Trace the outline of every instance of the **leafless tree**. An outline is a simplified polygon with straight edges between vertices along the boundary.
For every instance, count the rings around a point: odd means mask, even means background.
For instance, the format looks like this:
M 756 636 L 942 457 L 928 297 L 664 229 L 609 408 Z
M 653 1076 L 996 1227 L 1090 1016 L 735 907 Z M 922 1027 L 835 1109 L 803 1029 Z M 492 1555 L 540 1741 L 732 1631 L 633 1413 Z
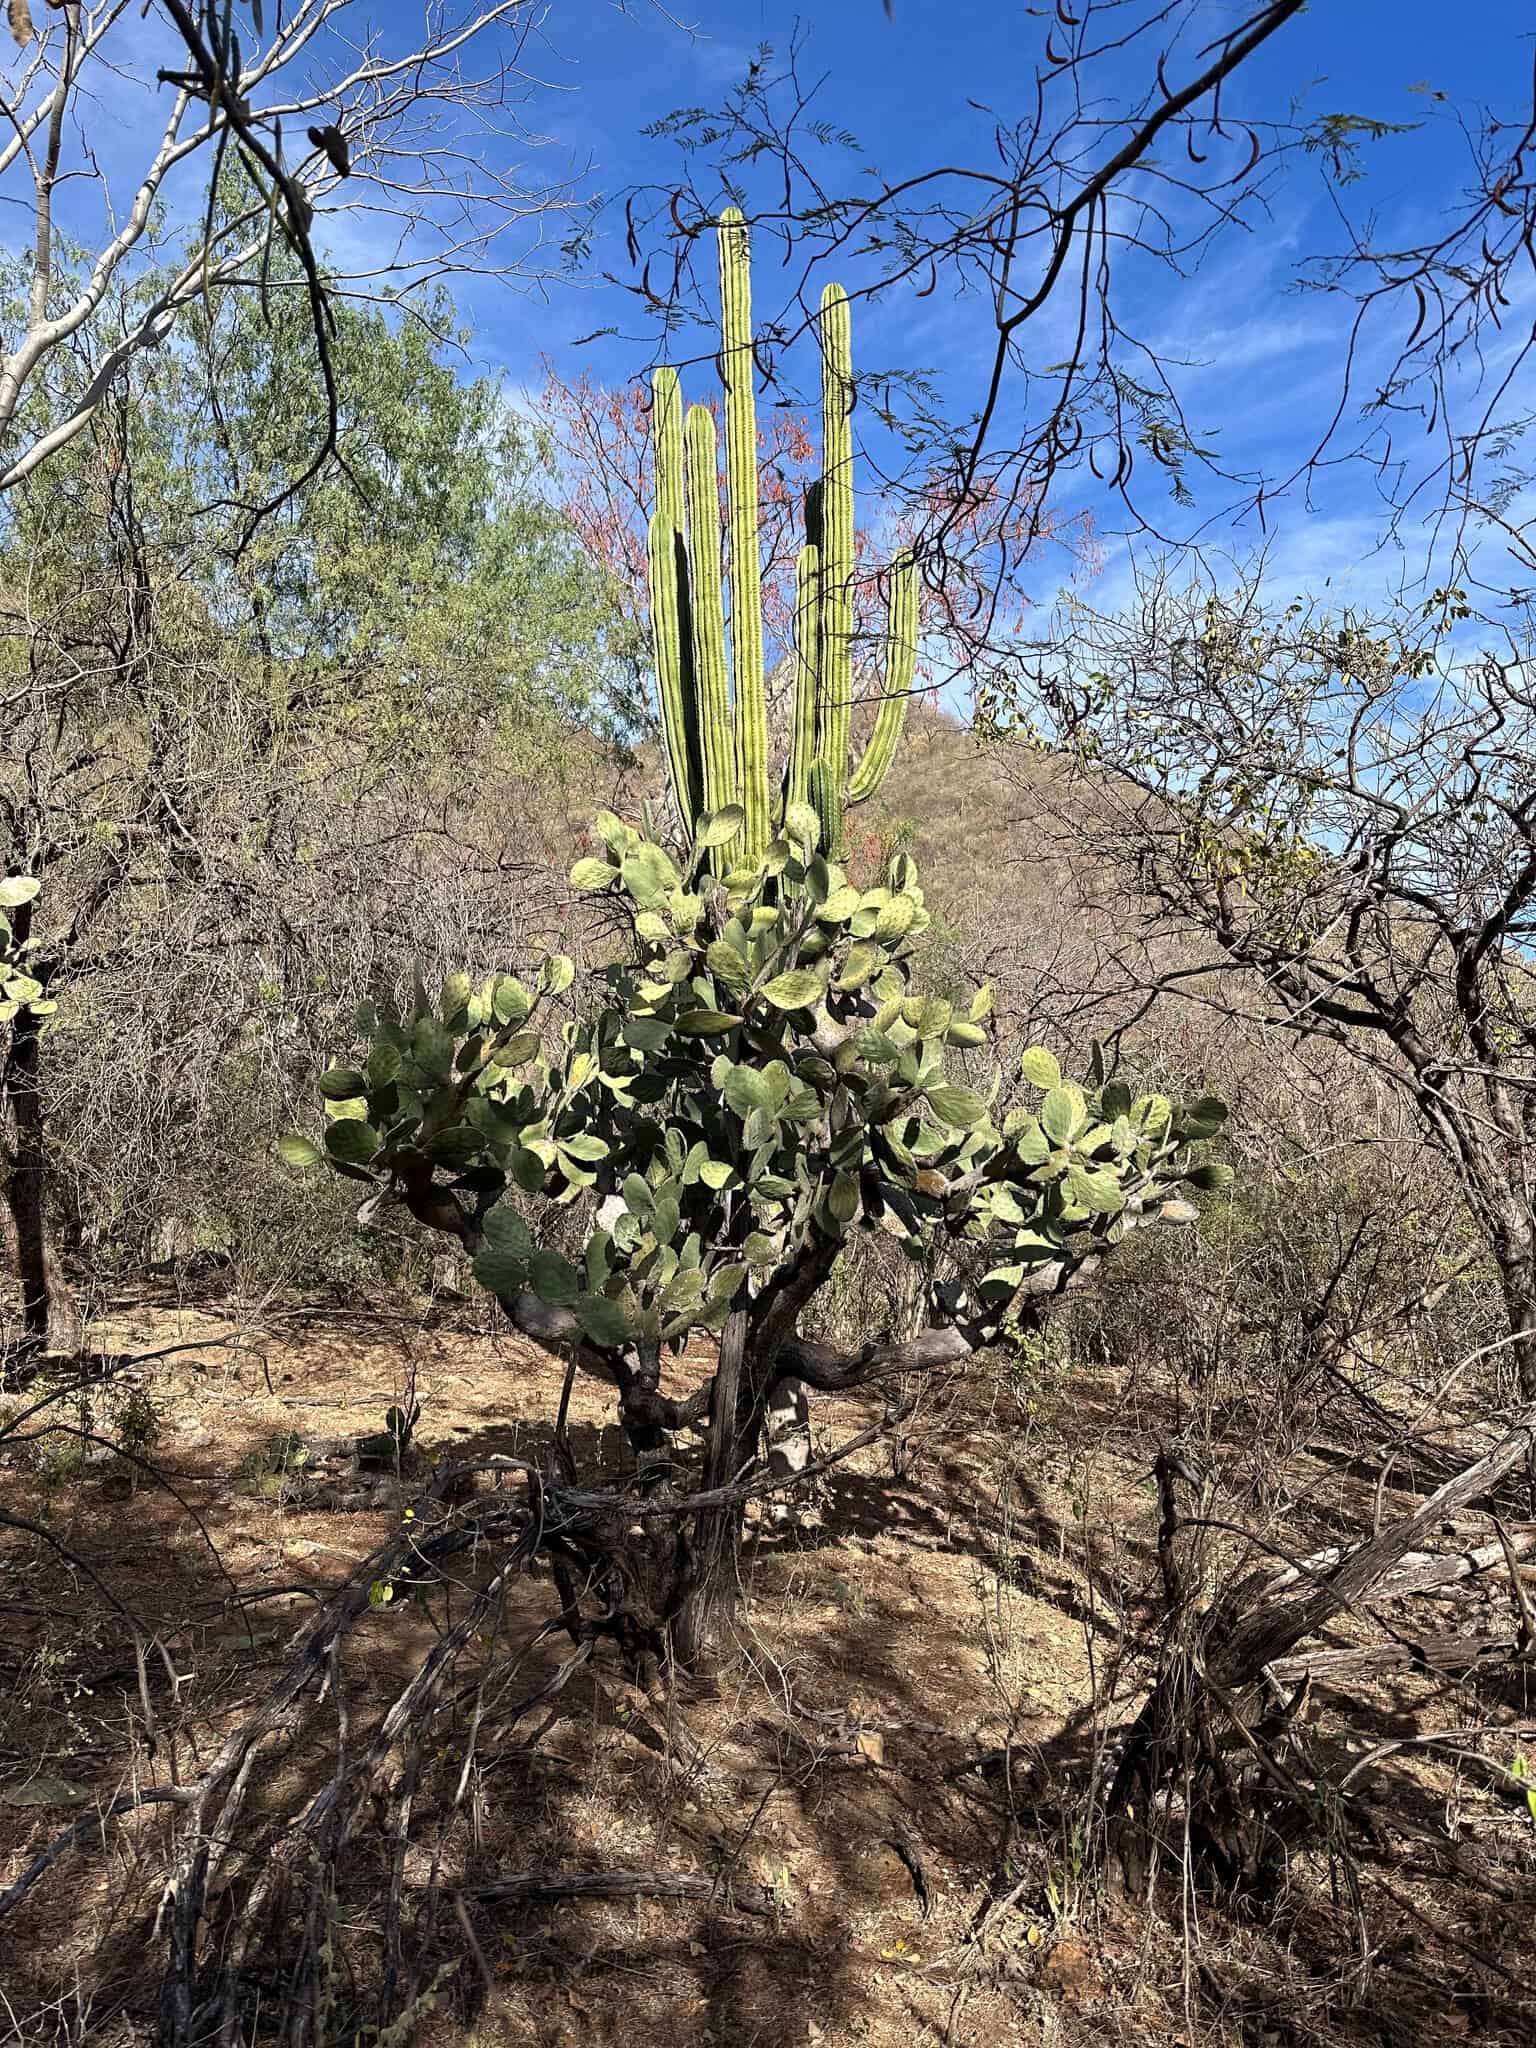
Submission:
M 570 178 L 526 182 L 507 154 L 533 146 L 522 113 L 538 89 L 531 65 L 547 10 L 542 0 L 493 0 L 458 8 L 428 0 L 419 29 L 369 23 L 352 0 L 302 0 L 291 10 L 118 0 L 64 0 L 35 23 L 25 0 L 10 8 L 19 74 L 0 88 L 0 194 L 29 222 L 30 276 L 23 317 L 0 346 L 0 492 L 15 487 L 82 431 L 134 357 L 161 344 L 187 309 L 221 285 L 302 291 L 308 301 L 327 410 L 317 422 L 314 468 L 334 452 L 338 402 L 327 302 L 332 293 L 377 297 L 448 274 L 488 271 L 533 279 L 556 262 L 560 234 L 580 232 Z M 181 262 L 126 310 L 122 288 L 172 223 L 203 222 Z M 107 165 L 100 131 L 106 102 L 128 111 L 139 154 L 125 184 Z M 84 353 L 86 376 L 53 374 L 64 351 Z M 273 278 L 275 250 L 294 251 L 299 275 Z
M 1516 312 L 1536 251 L 1536 84 L 1528 52 L 1511 38 L 1510 95 L 1494 108 L 1459 107 L 1427 85 L 1410 121 L 1384 121 L 1371 110 L 1315 111 L 1305 97 L 1318 66 L 1309 12 L 1288 0 L 1233 13 L 1193 0 L 1087 0 L 1038 13 L 1039 54 L 1025 105 L 975 106 L 976 148 L 934 163 L 917 143 L 891 168 L 872 164 L 838 120 L 810 38 L 760 56 L 722 106 L 681 108 L 657 128 L 681 153 L 676 176 L 628 195 L 629 283 L 652 334 L 659 314 L 675 349 L 704 318 L 710 281 L 694 267 L 714 214 L 729 201 L 748 213 L 760 244 L 778 238 L 787 282 L 776 310 L 758 309 L 760 375 L 776 389 L 788 343 L 810 322 L 823 278 L 837 275 L 851 295 L 915 313 L 918 298 L 951 298 L 983 359 L 978 373 L 865 370 L 860 379 L 864 455 L 918 532 L 930 586 L 964 597 L 969 630 L 956 673 L 984 682 L 1018 637 L 1020 603 L 1039 593 L 1039 546 L 1070 478 L 1095 496 L 1104 518 L 1173 546 L 1195 545 L 1232 518 L 1266 531 L 1277 501 L 1349 463 L 1380 490 L 1384 531 L 1434 514 L 1450 581 L 1471 582 L 1470 558 L 1488 521 L 1505 521 L 1529 474 L 1521 452 L 1531 416 L 1519 383 L 1532 343 Z M 1300 418 L 1282 469 L 1224 457 L 1219 422 L 1204 417 L 1159 313 L 1233 242 L 1268 235 L 1273 204 L 1319 178 L 1330 230 L 1296 262 L 1291 282 L 1337 318 L 1338 374 L 1315 416 Z M 1383 232 L 1368 171 L 1397 138 L 1430 121 L 1451 127 L 1465 166 L 1425 240 L 1398 245 Z M 887 32 L 887 61 L 899 61 L 899 20 Z M 1278 72 L 1294 86 L 1282 101 L 1270 82 Z
M 1450 1164 L 1499 1272 L 1523 1397 L 1536 1400 L 1536 996 L 1530 957 L 1536 929 L 1536 698 L 1530 616 L 1475 617 L 1458 589 L 1377 617 L 1269 602 L 1254 579 L 1223 586 L 1148 572 L 1129 611 L 1108 617 L 1075 600 L 1065 606 L 1014 700 L 1036 736 L 1073 749 L 1095 791 L 1096 840 L 1171 932 L 1191 942 L 1191 965 L 1161 973 L 1157 985 L 1241 1017 L 1336 1041 L 1380 1083 L 1409 1100 L 1427 1137 Z

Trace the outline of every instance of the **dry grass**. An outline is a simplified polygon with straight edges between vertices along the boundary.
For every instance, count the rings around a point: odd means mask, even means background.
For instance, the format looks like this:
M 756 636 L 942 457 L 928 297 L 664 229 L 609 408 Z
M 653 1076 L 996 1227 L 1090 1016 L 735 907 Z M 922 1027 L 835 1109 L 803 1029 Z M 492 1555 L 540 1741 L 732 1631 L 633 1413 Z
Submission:
M 472 1888 L 505 1871 L 664 1870 L 748 1879 L 773 1891 L 775 1918 L 671 1901 L 474 1905 L 471 1930 L 491 1978 L 487 1989 L 456 1926 L 443 1930 L 444 2002 L 421 2016 L 424 2040 L 658 2048 L 741 2040 L 769 2048 L 840 2042 L 1279 2043 L 1519 2041 L 1525 2015 L 1510 1919 L 1530 1883 L 1530 1820 L 1454 1759 L 1386 1763 L 1429 1815 L 1452 1811 L 1512 1896 L 1394 1855 L 1366 1875 L 1371 1949 L 1364 1957 L 1327 1847 L 1299 1851 L 1268 1923 L 1168 1893 L 1150 1909 L 1121 1895 L 1094 1856 L 1107 1741 L 1146 1687 L 1160 1614 L 1149 1459 L 1176 1422 L 1170 1388 L 1101 1376 L 1019 1389 L 982 1370 L 929 1393 L 898 1443 L 863 1451 L 827 1481 L 819 1526 L 790 1538 L 754 1526 L 742 1657 L 713 1697 L 646 1696 L 609 1663 L 583 1671 L 531 1726 L 481 1726 L 469 1798 L 455 1806 L 455 1741 L 417 1791 L 406 1880 Z M 395 1524 L 400 1504 L 336 1514 L 295 1507 L 252 1484 L 253 1457 L 277 1438 L 353 1435 L 414 1389 L 430 1451 L 527 1450 L 545 1438 L 560 1374 L 529 1346 L 418 1319 L 294 1313 L 253 1326 L 207 1311 L 142 1308 L 94 1332 L 121 1350 L 194 1345 L 144 1370 L 145 1390 L 170 1422 L 156 1458 L 188 1506 L 108 1465 L 66 1480 L 4 1467 L 3 1506 L 43 1525 L 101 1584 L 22 1531 L 6 1535 L 8 1707 L 0 1727 L 5 1794 L 38 1773 L 69 1780 L 97 1807 L 128 1785 L 188 1776 L 261 1692 L 314 1593 L 337 1585 Z M 15 2040 L 139 2041 L 154 2009 L 146 1923 L 166 1842 L 165 1809 L 153 1809 L 67 1854 L 5 1927 L 0 1979 Z M 363 1730 L 475 1578 L 471 1563 L 460 1588 L 381 1610 L 361 1627 L 350 1682 L 354 1725 Z M 1267 1533 L 1303 1547 L 1360 1512 L 1370 1484 L 1322 1452 L 1293 1471 L 1294 1516 Z M 263 1828 L 324 1781 L 329 1734 L 265 1753 L 248 1860 L 234 1863 L 230 1904 L 259 1863 Z M 335 1940 L 343 1978 L 366 1978 L 385 1849 L 366 1832 L 351 1845 Z M 1409 1675 L 1328 1710 L 1375 1739 L 1446 1725 L 1443 1686 Z M 182 1684 L 149 1669 L 149 1712 L 103 1587 L 160 1636 Z M 578 1382 L 571 1418 L 585 1463 L 622 1458 L 605 1390 Z M 5 1877 L 59 1826 L 57 1810 L 0 1804 Z M 526 1583 L 509 1603 L 485 1658 L 512 1660 L 549 1605 L 548 1588 Z M 834 1442 L 872 1419 L 867 1402 L 837 1401 L 817 1416 L 821 1438 Z M 1485 1692 L 1475 1712 L 1521 1724 L 1525 1701 Z

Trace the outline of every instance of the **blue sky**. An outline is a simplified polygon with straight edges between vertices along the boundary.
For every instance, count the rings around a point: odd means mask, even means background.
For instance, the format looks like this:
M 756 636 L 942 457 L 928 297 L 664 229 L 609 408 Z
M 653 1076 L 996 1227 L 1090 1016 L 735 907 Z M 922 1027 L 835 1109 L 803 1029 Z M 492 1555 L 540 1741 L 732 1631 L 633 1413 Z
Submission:
M 895 0 L 892 20 L 877 0 L 825 0 L 800 12 L 775 0 L 697 0 L 668 12 L 646 0 L 551 0 L 542 47 L 529 54 L 540 83 L 522 115 L 538 147 L 489 131 L 475 143 L 499 166 L 521 156 L 537 178 L 579 171 L 597 193 L 676 174 L 676 145 L 644 138 L 642 128 L 679 105 L 717 103 L 763 42 L 784 49 L 799 26 L 804 76 L 822 79 L 817 105 L 829 120 L 853 131 L 886 176 L 942 161 L 985 160 L 992 119 L 967 104 L 980 99 L 1005 119 L 1026 106 L 1048 21 L 1018 0 Z M 1240 73 L 1225 101 L 1229 115 L 1281 116 L 1296 98 L 1310 115 L 1343 110 L 1421 126 L 1365 150 L 1366 180 L 1345 195 L 1354 210 L 1372 209 L 1389 240 L 1418 241 L 1462 189 L 1466 157 L 1453 114 L 1489 103 L 1515 114 L 1527 89 L 1534 44 L 1526 0 L 1315 0 Z M 1276 182 L 1270 220 L 1224 240 L 1188 282 L 1128 264 L 1118 280 L 1130 322 L 1164 354 L 1179 358 L 1192 423 L 1242 471 L 1284 477 L 1313 443 L 1337 396 L 1342 310 L 1338 302 L 1291 292 L 1299 258 L 1337 243 L 1332 204 L 1315 162 L 1296 161 Z M 633 376 L 651 360 L 656 338 L 635 299 L 598 282 L 528 289 L 486 278 L 460 287 L 476 366 L 500 369 L 516 389 L 536 388 L 545 356 L 567 373 L 585 366 L 609 382 Z M 1370 597 L 1413 563 L 1379 552 L 1382 510 L 1364 468 L 1345 464 L 1306 492 L 1269 500 L 1267 537 L 1276 586 L 1315 586 L 1326 578 L 1352 595 Z M 957 413 L 976 403 L 987 338 L 974 304 L 956 303 L 942 285 L 931 299 L 895 298 L 857 314 L 858 361 L 932 370 Z M 151 81 L 159 50 L 153 18 L 129 33 L 146 90 L 104 98 L 91 138 L 121 190 L 162 93 Z M 1063 482 L 1059 509 L 1091 513 L 1102 544 L 1094 597 L 1109 603 L 1125 585 L 1131 545 L 1123 512 L 1082 473 Z M 1231 493 L 1202 488 L 1193 514 L 1179 513 L 1156 486 L 1145 501 L 1158 520 L 1244 551 L 1262 539 L 1256 520 L 1234 516 Z M 410 33 L 418 6 L 385 0 L 369 14 L 360 0 L 355 15 L 376 20 L 391 43 Z M 1197 16 L 1202 39 L 1246 17 L 1250 0 L 1207 0 Z M 333 248 L 367 247 L 369 224 L 335 217 L 324 228 Z M 599 241 L 594 268 L 626 268 L 621 233 L 612 220 Z M 773 308 L 774 272 L 758 257 L 758 310 Z M 582 351 L 576 338 L 612 324 L 625 333 Z M 1041 601 L 1062 569 L 1055 557 L 1041 563 Z M 1529 334 L 1532 303 L 1510 315 Z M 867 517 L 874 470 L 862 479 Z
M 802 74 L 823 79 L 818 103 L 830 119 L 854 131 L 887 176 L 936 162 L 984 159 L 991 122 L 966 103 L 979 98 L 1003 117 L 1025 106 L 1048 23 L 1013 0 L 898 0 L 888 22 L 878 0 L 837 0 L 801 11 L 765 0 L 700 0 L 687 13 L 691 36 L 639 0 L 623 15 L 603 0 L 562 0 L 550 16 L 551 76 L 561 87 L 545 124 L 565 147 L 593 154 L 595 182 L 609 190 L 674 172 L 675 145 L 644 140 L 640 127 L 678 104 L 715 103 L 763 41 L 784 49 L 797 25 L 805 38 Z M 1353 212 L 1373 212 L 1388 240 L 1420 240 L 1464 188 L 1467 158 L 1453 116 L 1488 104 L 1518 114 L 1528 83 L 1536 25 L 1521 0 L 1352 0 L 1315 5 L 1281 30 L 1228 91 L 1227 111 L 1281 117 L 1296 98 L 1309 116 L 1344 110 L 1418 128 L 1364 149 L 1365 178 L 1344 195 Z M 1237 468 L 1284 477 L 1313 444 L 1337 397 L 1344 307 L 1291 289 L 1300 257 L 1338 244 L 1333 205 L 1314 161 L 1298 161 L 1276 182 L 1271 220 L 1258 232 L 1228 236 L 1193 279 L 1180 285 L 1148 267 L 1124 273 L 1126 302 L 1140 331 L 1188 366 L 1180 373 L 1193 418 Z M 1360 465 L 1347 466 L 1267 507 L 1268 529 L 1230 515 L 1229 494 L 1202 489 L 1193 520 L 1152 492 L 1148 509 L 1186 531 L 1209 520 L 1207 538 L 1243 551 L 1267 540 L 1276 585 L 1331 582 L 1353 596 L 1370 597 L 1417 564 L 1377 549 L 1383 522 L 1375 487 Z M 506 299 L 473 304 L 479 348 L 516 381 L 535 381 L 540 354 L 616 379 L 644 365 L 650 344 L 630 299 L 592 288 L 538 305 Z M 937 370 L 959 409 L 974 402 L 987 338 L 972 308 L 947 300 L 940 293 L 858 313 L 858 357 Z M 1101 596 L 1124 582 L 1123 514 L 1082 476 L 1064 490 L 1064 505 L 1092 510 L 1102 539 Z M 636 337 L 573 352 L 572 340 L 612 321 Z M 1207 35 L 1250 12 L 1213 2 L 1201 15 Z M 618 270 L 626 266 L 616 233 L 599 251 Z

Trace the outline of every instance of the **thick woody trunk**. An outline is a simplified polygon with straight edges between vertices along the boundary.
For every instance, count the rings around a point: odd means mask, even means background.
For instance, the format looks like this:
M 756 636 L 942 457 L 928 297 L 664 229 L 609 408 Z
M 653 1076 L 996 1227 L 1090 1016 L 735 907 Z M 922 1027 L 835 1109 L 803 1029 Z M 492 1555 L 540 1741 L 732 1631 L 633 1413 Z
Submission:
M 14 1021 L 5 1074 L 5 1094 L 12 1122 L 13 1151 L 6 1193 L 14 1228 L 16 1269 L 21 1288 L 23 1323 L 27 1335 L 45 1344 L 49 1337 L 49 1300 L 45 1208 L 45 1162 L 42 1106 L 39 1088 L 40 1029 L 38 1020 L 25 1008 Z
M 1518 1245 L 1506 1242 L 1497 1247 L 1501 1285 L 1510 1327 L 1511 1347 L 1519 1377 L 1522 1401 L 1528 1404 L 1536 1400 L 1536 1251 L 1530 1244 Z
M 24 1007 L 13 1021 L 0 1094 L 9 1130 L 4 1193 L 9 1214 L 3 1235 L 7 1254 L 21 1285 L 23 1328 L 32 1341 L 56 1352 L 77 1349 L 81 1333 L 70 1295 L 49 1241 L 46 1212 L 47 1176 L 46 1137 L 41 1082 L 41 1021 Z M 15 920 L 18 937 L 25 937 L 27 905 L 22 907 Z
M 740 1598 L 739 1551 L 744 1508 L 739 1504 L 701 1510 L 693 1520 L 687 1586 L 672 1626 L 673 1657 L 679 1668 L 694 1671 L 719 1662 L 726 1653 Z M 747 1351 L 748 1315 L 739 1312 L 730 1317 L 723 1331 L 713 1389 L 703 1483 L 705 1491 L 730 1485 L 755 1455 L 763 1420 L 763 1397 Z

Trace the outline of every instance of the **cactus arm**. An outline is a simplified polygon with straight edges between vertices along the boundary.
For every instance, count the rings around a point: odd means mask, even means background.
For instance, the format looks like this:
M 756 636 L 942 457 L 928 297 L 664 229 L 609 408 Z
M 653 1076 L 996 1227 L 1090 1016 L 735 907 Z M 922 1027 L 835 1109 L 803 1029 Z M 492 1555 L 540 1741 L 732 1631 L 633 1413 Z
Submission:
M 721 214 L 718 231 L 730 545 L 731 640 L 739 797 L 746 815 L 738 857 L 754 863 L 766 846 L 770 832 L 759 527 L 759 494 L 748 234 L 739 210 L 732 208 Z
M 812 765 L 816 756 L 818 685 L 817 658 L 820 582 L 819 549 L 812 544 L 801 548 L 797 559 L 794 649 L 794 677 L 793 721 L 785 782 L 785 803 L 809 802 Z
M 684 832 L 690 834 L 702 806 L 702 772 L 693 675 L 692 631 L 687 589 L 687 557 L 682 535 L 660 511 L 648 523 L 648 578 L 656 676 L 670 782 Z
M 864 802 L 878 790 L 889 770 L 903 728 L 915 669 L 919 623 L 919 576 L 915 558 L 907 550 L 893 561 L 890 579 L 886 663 L 882 698 L 871 737 L 849 787 L 846 800 L 849 806 Z
M 703 809 L 711 813 L 737 800 L 736 757 L 726 662 L 722 581 L 719 479 L 715 423 L 707 406 L 695 405 L 688 409 L 685 426 L 686 475 L 689 521 L 694 668 L 703 773 Z
M 671 786 L 683 831 L 690 835 L 702 803 L 702 771 L 694 679 L 688 560 L 684 534 L 684 464 L 681 392 L 677 371 L 663 366 L 654 374 L 652 428 L 656 510 L 647 528 L 648 578 L 657 687 Z
M 841 839 L 842 782 L 847 770 L 852 693 L 852 610 L 854 559 L 851 336 L 848 299 L 841 285 L 829 284 L 822 295 L 819 323 L 822 358 L 823 444 L 820 652 L 819 675 L 818 752 L 830 773 L 829 798 L 832 814 L 823 816 L 824 846 L 835 854 Z
M 665 366 L 657 369 L 653 377 L 652 433 L 656 514 L 667 520 L 678 533 L 684 532 L 684 444 L 681 388 L 677 370 Z

